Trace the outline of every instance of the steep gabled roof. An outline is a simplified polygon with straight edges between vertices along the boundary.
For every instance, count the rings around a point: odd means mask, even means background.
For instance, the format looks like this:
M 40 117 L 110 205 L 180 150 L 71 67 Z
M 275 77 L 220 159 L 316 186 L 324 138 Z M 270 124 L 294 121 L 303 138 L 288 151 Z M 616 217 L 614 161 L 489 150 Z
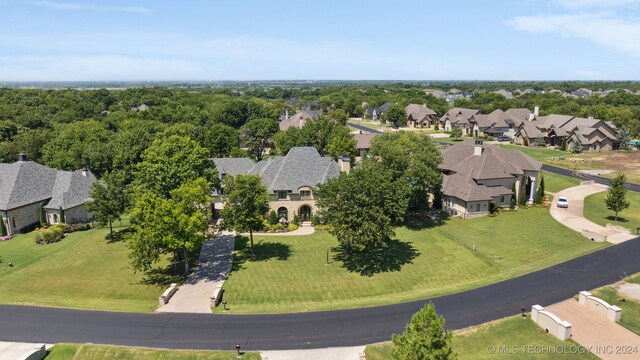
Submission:
M 436 115 L 435 111 L 429 108 L 425 105 L 419 104 L 410 104 L 405 107 L 405 112 L 407 117 L 411 117 L 414 121 L 420 122 L 432 116 Z
M 538 171 L 542 168 L 540 163 L 527 155 L 517 150 L 507 150 L 497 146 L 488 144 L 483 144 L 483 150 L 481 155 L 474 155 L 474 151 L 475 145 L 473 140 L 468 140 L 450 147 L 442 152 L 443 162 L 440 168 L 447 170 L 467 175 L 473 179 L 478 180 L 498 178 L 507 178 L 516 175 L 521 175 L 525 170 L 534 171 Z
M 371 140 L 376 136 L 376 134 L 368 132 L 362 132 L 358 133 L 357 133 L 353 135 L 353 136 L 356 141 L 356 149 L 370 149 Z
M 244 158 L 219 158 L 213 159 L 220 173 L 222 174 L 218 164 L 224 169 L 227 175 L 236 175 L 242 173 L 260 175 L 263 183 L 270 193 L 280 190 L 296 193 L 302 187 L 313 187 L 339 175 L 338 164 L 330 157 L 322 157 L 314 147 L 293 147 L 287 155 L 266 159 L 254 164 L 251 160 Z
M 79 171 L 59 171 L 31 161 L 19 161 L 11 164 L 0 164 L 0 210 L 8 210 L 39 202 L 49 201 L 45 207 L 68 209 L 82 204 L 90 199 L 89 195 L 92 183 L 97 180 L 90 171 L 86 171 L 86 177 Z
M 292 116 L 288 119 L 285 119 L 280 122 L 279 125 L 280 130 L 285 131 L 290 127 L 297 127 L 301 128 L 309 119 L 316 118 L 322 114 L 322 110 L 314 110 L 306 109 L 298 112 Z

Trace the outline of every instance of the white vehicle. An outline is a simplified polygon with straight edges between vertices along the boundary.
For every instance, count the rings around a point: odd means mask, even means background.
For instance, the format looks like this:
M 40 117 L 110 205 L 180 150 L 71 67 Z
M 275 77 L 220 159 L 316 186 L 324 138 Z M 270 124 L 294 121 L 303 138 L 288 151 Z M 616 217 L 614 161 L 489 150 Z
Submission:
M 557 207 L 562 208 L 568 208 L 569 205 L 568 200 L 566 197 L 562 196 L 559 196 L 557 202 Z

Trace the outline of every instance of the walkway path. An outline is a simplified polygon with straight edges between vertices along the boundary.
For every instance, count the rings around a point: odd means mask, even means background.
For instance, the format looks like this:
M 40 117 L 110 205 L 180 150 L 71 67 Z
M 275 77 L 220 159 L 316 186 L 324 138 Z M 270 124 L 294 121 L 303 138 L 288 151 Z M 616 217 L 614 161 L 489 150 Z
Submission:
M 354 347 L 324 348 L 318 349 L 291 350 L 271 351 L 264 351 L 260 352 L 263 360 L 356 360 L 360 359 L 360 354 L 364 352 L 365 346 L 356 346 Z
M 586 219 L 583 214 L 584 204 L 585 197 L 600 192 L 607 191 L 608 186 L 600 184 L 584 184 L 559 191 L 558 196 L 564 196 L 568 198 L 569 208 L 558 208 L 556 205 L 557 197 L 551 205 L 550 212 L 555 219 L 564 225 L 578 232 L 582 233 L 586 230 L 606 237 L 606 241 L 616 244 L 635 238 L 635 236 L 615 229 L 610 229 L 594 223 Z
M 259 232 L 261 233 L 254 232 L 253 235 L 256 236 L 300 236 L 313 234 L 315 232 L 315 228 L 312 226 L 300 226 L 298 229 L 290 232 L 285 232 L 267 233 Z M 242 234 L 247 236 L 249 235 L 247 232 L 246 234 Z
M 567 300 L 545 307 L 545 310 L 557 315 L 560 319 L 565 320 L 572 324 L 572 339 L 587 348 L 590 348 L 593 353 L 604 360 L 626 359 L 624 360 L 638 359 L 638 353 L 622 354 L 618 353 L 629 347 L 632 349 L 640 349 L 640 337 L 634 333 L 614 322 L 609 320 L 604 316 L 571 298 Z
M 223 233 L 206 242 L 202 247 L 197 268 L 189 277 L 185 283 L 181 286 L 168 303 L 155 311 L 159 312 L 186 313 L 211 313 L 210 298 L 217 286 L 224 283 L 231 269 L 233 258 L 233 254 L 235 239 L 235 233 L 223 232 Z

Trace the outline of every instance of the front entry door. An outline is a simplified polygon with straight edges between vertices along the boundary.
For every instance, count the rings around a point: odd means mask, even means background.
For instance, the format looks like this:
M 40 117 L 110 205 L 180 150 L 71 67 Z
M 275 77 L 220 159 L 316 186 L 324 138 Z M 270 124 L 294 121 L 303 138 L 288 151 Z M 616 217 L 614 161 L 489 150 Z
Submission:
M 311 209 L 309 206 L 305 205 L 300 208 L 300 220 L 303 221 L 310 221 L 311 219 Z

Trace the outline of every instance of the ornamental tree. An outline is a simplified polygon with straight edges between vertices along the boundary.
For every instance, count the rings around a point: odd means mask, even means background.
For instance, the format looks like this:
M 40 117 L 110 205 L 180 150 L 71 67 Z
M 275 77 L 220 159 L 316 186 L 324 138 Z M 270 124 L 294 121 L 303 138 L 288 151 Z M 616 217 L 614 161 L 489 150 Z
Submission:
M 452 345 L 453 332 L 444 329 L 445 321 L 443 317 L 437 315 L 433 304 L 430 302 L 412 316 L 411 321 L 407 325 L 403 334 L 399 335 L 393 335 L 392 340 L 394 346 L 392 352 L 393 359 L 403 360 L 407 359 L 418 360 L 442 360 L 455 359 L 457 355 L 453 352 Z
M 615 212 L 614 219 L 618 222 L 618 213 L 625 209 L 629 208 L 631 202 L 626 199 L 626 191 L 625 184 L 626 178 L 624 174 L 618 174 L 614 179 L 610 180 L 609 187 L 605 201 L 605 203 L 608 209 Z

